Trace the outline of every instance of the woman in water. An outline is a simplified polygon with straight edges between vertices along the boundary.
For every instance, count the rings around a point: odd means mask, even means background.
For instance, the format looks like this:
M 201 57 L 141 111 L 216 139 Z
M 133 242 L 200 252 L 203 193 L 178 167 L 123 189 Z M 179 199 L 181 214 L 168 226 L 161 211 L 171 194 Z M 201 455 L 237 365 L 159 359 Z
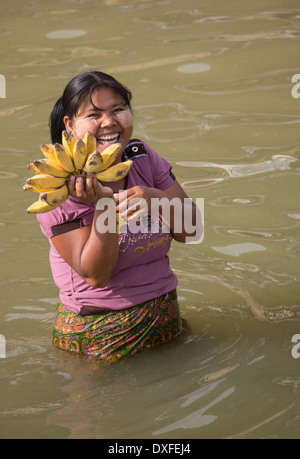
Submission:
M 130 91 L 110 75 L 95 71 L 78 75 L 70 81 L 50 114 L 50 130 L 52 143 L 61 143 L 62 131 L 66 130 L 77 139 L 82 138 L 89 131 L 97 138 L 97 149 L 102 153 L 108 146 L 117 143 L 122 146 L 114 163 L 132 160 L 132 166 L 127 176 L 117 181 L 100 183 L 94 174 L 88 174 L 85 181 L 80 177 L 71 176 L 69 183 L 69 199 L 53 211 L 37 215 L 42 231 L 50 241 L 50 262 L 54 280 L 59 289 L 59 298 L 53 335 L 54 343 L 59 348 L 98 358 L 107 361 L 113 361 L 169 341 L 181 334 L 182 324 L 176 291 L 177 280 L 170 266 L 168 255 L 172 239 L 182 242 L 195 234 L 187 234 L 183 222 L 187 208 L 194 222 L 198 223 L 197 237 L 199 233 L 198 209 L 187 196 L 172 173 L 170 163 L 161 157 L 142 140 L 132 139 L 133 127 Z M 117 231 L 108 231 L 103 223 L 107 220 L 107 204 L 114 209 L 114 213 L 124 225 Z M 174 198 L 181 211 L 179 219 L 175 214 L 176 206 L 170 207 L 170 203 Z M 162 217 L 163 210 L 169 208 L 168 224 Z

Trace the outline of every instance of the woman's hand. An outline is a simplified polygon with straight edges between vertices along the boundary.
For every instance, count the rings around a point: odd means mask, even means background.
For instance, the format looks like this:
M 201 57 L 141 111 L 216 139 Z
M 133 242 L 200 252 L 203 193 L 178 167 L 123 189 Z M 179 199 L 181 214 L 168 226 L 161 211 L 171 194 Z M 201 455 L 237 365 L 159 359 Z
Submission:
M 158 198 L 160 194 L 158 190 L 144 186 L 134 186 L 134 187 L 116 194 L 114 196 L 115 201 L 117 206 L 116 210 L 119 212 L 121 217 L 129 221 L 134 219 L 135 220 L 139 218 L 144 215 L 148 215 L 154 212 L 154 202 L 151 198 Z
M 137 219 L 145 215 L 150 215 L 157 211 L 160 213 L 161 217 L 170 229 L 173 237 L 177 242 L 195 241 L 199 240 L 203 232 L 202 221 L 200 211 L 190 198 L 189 198 L 176 180 L 171 186 L 164 190 L 142 186 L 136 186 L 122 192 L 114 195 L 117 210 L 122 218 L 129 221 Z
M 72 196 L 81 202 L 88 203 L 92 203 L 96 204 L 100 198 L 113 198 L 113 194 L 112 190 L 108 187 L 103 186 L 97 179 L 96 174 L 87 174 L 85 178 L 81 177 L 76 177 L 72 175 L 69 180 L 68 186 L 70 195 Z

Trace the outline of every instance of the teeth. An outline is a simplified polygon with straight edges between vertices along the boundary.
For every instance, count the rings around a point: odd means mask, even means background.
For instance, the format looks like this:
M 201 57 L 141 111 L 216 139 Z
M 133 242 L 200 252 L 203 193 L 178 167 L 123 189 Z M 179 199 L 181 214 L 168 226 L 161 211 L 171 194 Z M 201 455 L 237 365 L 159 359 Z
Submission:
M 102 143 L 105 142 L 113 142 L 115 141 L 119 138 L 119 134 L 112 134 L 108 135 L 103 135 L 97 139 L 98 141 Z

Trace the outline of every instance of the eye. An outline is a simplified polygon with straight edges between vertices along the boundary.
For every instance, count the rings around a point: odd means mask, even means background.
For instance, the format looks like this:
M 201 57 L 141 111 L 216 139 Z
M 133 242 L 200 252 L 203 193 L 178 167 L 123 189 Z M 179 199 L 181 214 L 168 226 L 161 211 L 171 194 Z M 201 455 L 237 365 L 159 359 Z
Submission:
M 113 113 L 119 113 L 124 111 L 127 109 L 124 107 L 118 107 L 114 109 Z

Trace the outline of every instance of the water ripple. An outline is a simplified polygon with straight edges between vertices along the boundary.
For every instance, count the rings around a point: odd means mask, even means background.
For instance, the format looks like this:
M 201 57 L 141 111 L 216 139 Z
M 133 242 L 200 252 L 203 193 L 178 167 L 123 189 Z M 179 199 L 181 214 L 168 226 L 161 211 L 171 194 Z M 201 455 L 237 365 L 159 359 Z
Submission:
M 218 207 L 222 207 L 243 206 L 248 205 L 255 206 L 264 204 L 265 200 L 265 196 L 263 195 L 254 195 L 248 194 L 244 196 L 243 195 L 239 195 L 239 197 L 233 196 L 222 196 L 216 199 L 209 202 L 210 205 Z
M 199 173 L 206 176 L 202 178 L 185 181 L 183 182 L 183 186 L 193 186 L 201 184 L 201 182 L 205 182 L 205 184 L 214 184 L 219 182 L 228 178 L 235 178 L 246 177 L 273 171 L 279 171 L 290 170 L 293 164 L 299 161 L 295 157 L 287 155 L 273 155 L 271 159 L 266 161 L 244 164 L 221 164 L 202 161 L 180 161 L 176 162 L 177 166 L 193 168 L 193 169 L 198 168 L 200 169 Z
M 291 75 L 298 73 L 296 68 L 287 68 L 252 74 L 250 78 L 249 75 L 243 77 L 228 79 L 219 79 L 216 81 L 211 81 L 207 83 L 187 83 L 180 85 L 176 85 L 177 90 L 187 93 L 217 96 L 252 92 L 257 91 L 262 91 L 264 92 L 273 90 L 277 90 L 281 88 L 291 88 Z M 260 115 L 258 113 L 255 117 Z
M 153 435 L 160 435 L 168 433 L 175 430 L 182 429 L 188 429 L 199 428 L 212 423 L 217 419 L 217 416 L 205 414 L 209 409 L 225 399 L 231 395 L 235 391 L 235 387 L 231 387 L 223 392 L 223 393 L 214 400 L 208 404 L 204 407 L 165 427 L 153 432 Z
M 142 106 L 138 106 L 135 108 L 138 118 L 136 125 L 137 130 L 146 141 L 156 141 L 164 143 L 195 138 L 206 133 L 210 130 L 210 121 L 203 118 L 199 121 L 199 116 L 194 112 L 186 110 L 182 104 L 174 103 L 167 104 L 159 104 Z
M 205 58 L 211 56 L 223 54 L 226 51 L 228 51 L 228 48 L 220 48 L 215 50 L 198 52 L 187 54 L 161 58 L 152 60 L 144 60 L 141 62 L 122 65 L 106 68 L 106 72 L 110 73 L 127 72 L 133 71 L 144 70 L 151 68 L 155 68 L 164 66 L 172 64 L 175 64 L 196 59 Z
M 227 315 L 228 313 L 232 318 L 234 314 L 244 317 L 255 317 L 255 318 L 263 321 L 274 322 L 293 319 L 298 319 L 300 313 L 299 309 L 299 305 L 288 307 L 284 305 L 271 307 L 266 307 L 258 302 L 250 293 L 247 289 L 239 285 L 236 285 L 220 276 L 215 275 L 194 273 L 183 270 L 173 269 L 179 278 L 194 280 L 202 283 L 203 289 L 206 283 L 215 284 L 215 292 L 221 292 L 224 298 L 229 296 L 230 294 L 231 300 L 230 306 L 223 305 L 219 302 L 217 307 L 214 305 L 212 300 L 208 304 L 203 301 L 200 305 L 199 302 L 196 308 L 198 312 L 213 311 Z

